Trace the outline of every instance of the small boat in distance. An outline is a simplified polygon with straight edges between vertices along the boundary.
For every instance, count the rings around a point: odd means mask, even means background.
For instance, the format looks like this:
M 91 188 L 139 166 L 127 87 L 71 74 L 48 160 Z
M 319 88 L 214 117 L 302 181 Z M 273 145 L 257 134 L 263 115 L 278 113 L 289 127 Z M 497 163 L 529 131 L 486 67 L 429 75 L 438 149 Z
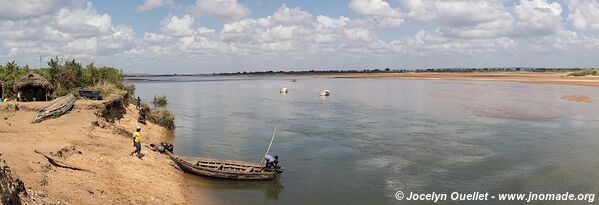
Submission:
M 324 91 L 320 91 L 320 96 L 329 96 L 330 95 L 330 91 L 328 90 L 322 90 Z
M 288 88 L 284 87 L 283 86 L 280 90 L 280 94 L 281 93 L 285 94 L 288 93 Z
M 73 94 L 70 94 L 53 100 L 51 104 L 45 107 L 39 111 L 38 112 L 35 118 L 33 119 L 33 123 L 35 123 L 40 122 L 51 117 L 57 117 L 64 114 L 73 108 L 76 98 Z
M 280 167 L 275 169 L 268 169 L 256 163 L 233 160 L 227 160 L 208 158 L 193 158 L 193 162 L 181 158 L 167 151 L 167 154 L 184 172 L 200 176 L 204 176 L 227 179 L 246 180 L 270 180 L 275 179 L 276 176 L 284 170 Z

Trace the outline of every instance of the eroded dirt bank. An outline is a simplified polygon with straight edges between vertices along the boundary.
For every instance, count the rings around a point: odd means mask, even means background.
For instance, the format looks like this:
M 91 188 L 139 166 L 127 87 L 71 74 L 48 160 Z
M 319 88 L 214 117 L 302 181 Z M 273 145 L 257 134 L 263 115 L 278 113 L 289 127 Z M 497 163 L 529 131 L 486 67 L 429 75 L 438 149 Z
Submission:
M 60 117 L 34 124 L 30 123 L 39 109 L 47 103 L 37 102 L 12 104 L 0 103 L 0 157 L 10 169 L 14 175 L 19 177 L 24 183 L 28 196 L 25 202 L 52 204 L 184 204 L 189 204 L 188 188 L 182 175 L 173 166 L 167 156 L 142 148 L 142 153 L 147 153 L 142 160 L 129 154 L 133 151 L 132 140 L 128 135 L 138 124 L 136 120 L 138 115 L 134 105 L 129 105 L 122 96 L 110 96 L 108 100 L 96 101 L 79 99 L 72 111 Z M 169 140 L 168 130 L 155 124 L 142 125 L 142 143 L 156 143 Z M 90 171 L 79 171 L 52 166 L 44 156 L 35 152 L 36 150 L 64 162 Z

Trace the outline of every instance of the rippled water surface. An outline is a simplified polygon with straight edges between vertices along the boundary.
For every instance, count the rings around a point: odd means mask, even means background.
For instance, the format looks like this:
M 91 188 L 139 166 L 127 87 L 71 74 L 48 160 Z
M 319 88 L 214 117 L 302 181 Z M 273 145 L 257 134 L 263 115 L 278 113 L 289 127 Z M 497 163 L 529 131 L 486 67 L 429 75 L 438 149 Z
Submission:
M 153 78 L 145 81 L 135 80 L 138 94 L 146 101 L 151 101 L 153 95 L 167 95 L 169 102 L 168 107 L 177 114 L 175 145 L 175 152 L 181 155 L 215 157 L 259 162 L 268 145 L 274 127 L 279 126 L 271 152 L 278 154 L 282 165 L 286 170 L 278 180 L 257 182 L 231 181 L 192 176 L 187 176 L 196 201 L 209 200 L 217 204 L 398 204 L 393 195 L 396 191 L 431 192 L 473 191 L 499 193 L 558 192 L 597 193 L 599 189 L 599 95 L 597 88 L 576 86 L 513 83 L 503 82 L 348 79 L 299 78 L 293 83 L 290 78 L 183 77 L 173 78 Z M 584 95 L 596 100 L 590 103 L 571 102 L 560 98 L 567 95 Z M 321 89 L 330 89 L 333 95 L 325 98 L 317 96 Z M 278 94 L 281 85 L 289 86 L 289 94 Z

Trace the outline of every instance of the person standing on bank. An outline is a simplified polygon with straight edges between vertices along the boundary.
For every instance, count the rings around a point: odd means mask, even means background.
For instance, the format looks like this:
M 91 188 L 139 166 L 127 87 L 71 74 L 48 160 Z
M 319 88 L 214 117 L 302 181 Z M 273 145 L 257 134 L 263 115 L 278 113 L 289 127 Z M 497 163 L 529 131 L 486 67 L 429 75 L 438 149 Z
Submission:
M 136 103 L 136 109 L 140 110 L 141 108 L 141 100 L 139 96 L 137 97 L 139 98 L 135 99 Z
M 140 135 L 141 127 L 139 126 L 137 126 L 136 130 L 133 134 L 133 144 L 135 148 L 135 149 L 131 154 L 132 156 L 135 152 L 136 154 L 136 156 L 141 158 L 141 133 Z

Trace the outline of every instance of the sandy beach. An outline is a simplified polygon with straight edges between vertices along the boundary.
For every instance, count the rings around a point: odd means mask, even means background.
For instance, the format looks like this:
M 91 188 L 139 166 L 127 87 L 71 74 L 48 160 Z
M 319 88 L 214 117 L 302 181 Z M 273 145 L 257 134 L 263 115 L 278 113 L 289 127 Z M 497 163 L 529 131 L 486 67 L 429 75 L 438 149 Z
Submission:
M 466 80 L 489 81 L 501 81 L 512 82 L 533 83 L 558 84 L 592 86 L 599 86 L 599 77 L 580 77 L 568 76 L 568 73 L 564 72 L 485 72 L 463 73 L 453 73 L 423 72 L 419 73 L 413 72 L 406 73 L 346 73 L 320 74 L 316 77 L 337 78 L 357 78 L 380 79 L 403 79 L 426 80 Z
M 30 123 L 37 111 L 49 102 L 40 102 L 0 104 L 0 157 L 24 183 L 29 196 L 23 201 L 38 204 L 189 204 L 188 188 L 183 176 L 173 165 L 167 156 L 152 151 L 144 147 L 141 152 L 146 154 L 142 159 L 129 155 L 133 150 L 132 141 L 128 134 L 138 125 L 136 121 L 138 113 L 134 105 L 128 104 L 120 112 L 125 111 L 123 116 L 112 123 L 107 122 L 102 114 L 106 114 L 106 106 L 113 102 L 123 101 L 117 96 L 110 96 L 108 100 L 98 101 L 79 99 L 72 110 L 59 118 L 51 119 L 35 124 Z M 142 124 L 142 143 L 156 143 L 169 140 L 168 132 L 165 128 L 148 122 L 147 126 Z M 34 151 L 45 153 L 71 165 L 92 171 L 91 172 L 72 170 L 54 166 L 43 156 Z M 14 110 L 14 104 L 18 104 L 18 110 Z

